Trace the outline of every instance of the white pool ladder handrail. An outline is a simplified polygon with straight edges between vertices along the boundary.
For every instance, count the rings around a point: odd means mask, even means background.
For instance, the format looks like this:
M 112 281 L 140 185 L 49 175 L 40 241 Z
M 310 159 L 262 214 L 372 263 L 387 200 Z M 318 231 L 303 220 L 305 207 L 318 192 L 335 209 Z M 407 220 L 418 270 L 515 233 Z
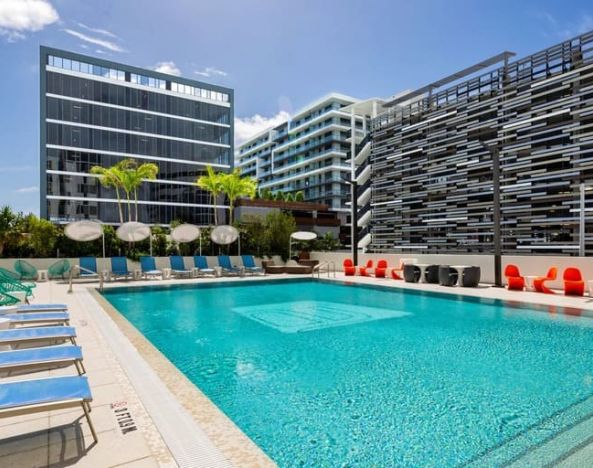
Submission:
M 335 262 L 331 261 L 324 261 L 314 266 L 312 270 L 312 277 L 315 277 L 315 273 L 317 273 L 318 280 L 320 278 L 320 274 L 324 268 L 327 273 L 327 275 L 329 279 L 332 272 L 335 279 L 336 275 L 336 269 Z

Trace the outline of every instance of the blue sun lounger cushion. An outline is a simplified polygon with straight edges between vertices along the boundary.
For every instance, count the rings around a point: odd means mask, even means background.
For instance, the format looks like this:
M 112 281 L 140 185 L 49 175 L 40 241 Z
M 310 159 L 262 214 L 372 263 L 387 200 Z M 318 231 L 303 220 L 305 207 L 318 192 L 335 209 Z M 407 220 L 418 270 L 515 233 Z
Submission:
M 0 315 L 0 317 L 9 319 L 13 323 L 23 324 L 23 325 L 39 323 L 52 323 L 67 324 L 70 319 L 68 312 L 49 312 L 33 313 L 29 313 L 19 314 L 8 314 Z
M 263 274 L 264 272 L 263 268 L 256 266 L 254 258 L 252 255 L 241 255 L 244 267 L 247 272 L 255 273 L 259 273 Z
M 184 264 L 183 257 L 176 255 L 169 257 L 171 269 L 172 273 L 176 276 L 191 276 L 191 270 L 186 269 Z
M 82 351 L 79 346 L 69 345 L 64 346 L 54 346 L 13 350 L 0 352 L 0 370 L 6 371 L 31 367 L 46 367 L 48 368 L 75 363 L 80 374 L 85 372 L 82 363 Z
M 219 265 L 222 269 L 224 273 L 229 274 L 239 274 L 241 273 L 241 269 L 232 265 L 230 259 L 230 257 L 226 255 L 220 255 L 222 256 L 218 256 L 218 259 Z
M 85 414 L 95 442 L 97 442 L 97 436 L 91 421 L 89 411 L 92 398 L 88 380 L 85 376 L 67 376 L 65 377 L 54 377 L 30 380 L 23 380 L 4 383 L 0 389 L 0 417 L 7 417 L 17 414 L 35 413 L 52 409 L 81 406 Z
M 199 269 L 199 273 L 210 274 L 215 274 L 215 270 L 214 269 L 209 267 L 206 256 L 195 256 L 193 257 L 194 261 L 194 266 Z
M 162 271 L 156 268 L 156 262 L 154 257 L 150 256 L 140 256 L 140 262 L 142 274 L 146 277 L 151 276 L 158 276 L 162 275 Z
M 57 340 L 64 341 L 69 340 L 73 342 L 76 336 L 75 328 L 71 327 L 59 326 L 51 326 L 49 327 L 22 328 L 5 330 L 0 330 L 0 345 L 15 344 L 49 340 Z

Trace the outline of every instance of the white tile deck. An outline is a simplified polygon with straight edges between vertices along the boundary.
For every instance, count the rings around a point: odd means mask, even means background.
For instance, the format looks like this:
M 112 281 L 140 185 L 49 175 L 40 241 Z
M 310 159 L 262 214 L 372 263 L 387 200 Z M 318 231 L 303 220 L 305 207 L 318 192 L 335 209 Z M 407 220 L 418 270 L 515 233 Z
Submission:
M 75 410 L 52 411 L 28 416 L 0 419 L 0 466 L 32 466 L 69 465 L 99 467 L 188 466 L 273 466 L 272 462 L 192 384 L 120 316 L 89 292 L 89 287 L 97 287 L 94 283 L 77 284 L 73 294 L 67 294 L 67 286 L 54 282 L 38 284 L 35 301 L 39 303 L 52 302 L 67 303 L 78 334 L 78 343 L 82 346 L 89 379 L 94 398 L 92 416 L 99 438 L 99 444 L 93 445 L 89 430 L 81 411 Z M 339 272 L 335 279 L 359 283 L 532 303 L 546 306 L 551 313 L 565 308 L 582 309 L 584 314 L 593 316 L 593 298 L 510 291 L 493 287 L 469 288 L 450 288 L 428 284 L 410 284 L 398 281 L 368 277 L 346 277 Z M 571 443 L 572 450 L 556 461 L 566 466 L 593 466 L 593 448 L 587 441 L 591 434 L 581 425 L 562 436 L 582 442 Z M 122 435 L 111 405 L 123 403 L 129 410 L 138 430 Z M 207 282 L 237 280 L 233 278 L 202 278 L 195 280 L 173 280 L 166 283 Z M 544 463 L 547 445 L 530 454 L 532 462 Z M 73 367 L 34 374 L 38 376 L 74 374 Z M 295 275 L 274 275 L 264 277 L 246 278 L 241 281 L 281 280 Z M 135 285 L 163 284 L 159 280 L 131 283 L 119 282 L 108 287 Z M 19 379 L 18 374 L 1 379 Z M 559 438 L 548 443 L 560 443 Z

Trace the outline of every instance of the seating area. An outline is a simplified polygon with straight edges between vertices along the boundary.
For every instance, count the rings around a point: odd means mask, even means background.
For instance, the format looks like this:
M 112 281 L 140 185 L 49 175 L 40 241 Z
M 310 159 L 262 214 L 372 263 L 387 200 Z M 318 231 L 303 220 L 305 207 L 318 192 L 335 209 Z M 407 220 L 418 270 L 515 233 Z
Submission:
M 94 442 L 98 444 L 98 438 L 91 417 L 91 408 L 92 396 L 83 362 L 82 348 L 76 344 L 76 328 L 69 326 L 69 312 L 64 304 L 14 305 L 0 307 L 0 418 L 21 415 L 27 415 L 55 409 L 80 408 L 89 426 Z M 38 377 L 37 373 L 56 368 L 72 368 L 74 374 L 68 375 Z
M 359 276 L 381 278 L 390 278 L 394 280 L 402 280 L 409 283 L 431 283 L 446 286 L 479 287 L 481 272 L 480 267 L 468 265 L 454 265 L 422 264 L 418 263 L 416 259 L 401 259 L 398 266 L 390 267 L 385 259 L 379 259 L 374 267 L 374 261 L 370 259 L 363 266 L 356 266 L 351 258 L 346 258 L 343 263 L 343 271 L 346 276 L 354 276 L 358 273 Z
M 518 265 L 510 264 L 505 267 L 504 274 L 507 281 L 508 289 L 517 291 L 530 290 L 546 294 L 555 294 L 554 290 L 547 285 L 557 279 L 558 275 L 558 267 L 550 267 L 545 276 L 525 276 L 521 275 Z M 563 290 L 565 295 L 570 296 L 584 296 L 586 285 L 581 272 L 577 267 L 567 267 L 564 271 L 562 277 Z

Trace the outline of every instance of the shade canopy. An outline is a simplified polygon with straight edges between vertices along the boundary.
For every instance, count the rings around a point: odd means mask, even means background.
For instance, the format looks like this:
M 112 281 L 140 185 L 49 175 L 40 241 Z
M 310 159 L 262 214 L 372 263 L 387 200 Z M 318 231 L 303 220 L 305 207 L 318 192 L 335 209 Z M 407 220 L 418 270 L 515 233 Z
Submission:
M 70 223 L 65 227 L 64 232 L 67 237 L 75 241 L 86 242 L 95 240 L 101 237 L 103 233 L 103 228 L 102 224 L 96 221 L 86 220 L 82 220 Z
M 171 232 L 171 238 L 175 241 L 179 243 L 184 243 L 191 242 L 195 240 L 199 237 L 200 233 L 200 229 L 196 226 L 191 224 L 183 224 L 174 228 Z
M 228 225 L 222 225 L 214 228 L 211 233 L 211 240 L 215 243 L 221 245 L 227 245 L 232 243 L 236 241 L 239 237 L 239 233 L 237 229 L 232 226 Z
M 122 240 L 128 242 L 138 242 L 150 237 L 151 231 L 149 226 L 143 223 L 137 222 L 126 222 L 119 227 L 116 231 L 117 237 Z
M 298 240 L 303 241 L 313 240 L 317 238 L 317 234 L 315 232 L 303 231 L 298 231 L 291 234 L 291 238 Z

